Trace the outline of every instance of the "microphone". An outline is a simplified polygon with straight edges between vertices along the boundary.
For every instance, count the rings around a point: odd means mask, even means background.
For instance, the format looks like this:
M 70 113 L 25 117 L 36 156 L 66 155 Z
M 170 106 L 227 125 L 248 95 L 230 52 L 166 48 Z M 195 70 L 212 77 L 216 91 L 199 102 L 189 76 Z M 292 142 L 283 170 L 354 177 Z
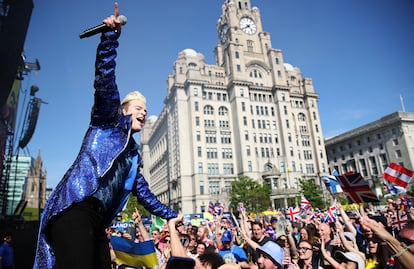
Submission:
M 102 32 L 105 32 L 111 29 L 111 28 L 102 23 L 102 24 L 96 26 L 88 29 L 79 34 L 79 36 L 81 39 L 87 37 L 89 37 Z M 127 19 L 126 16 L 122 15 L 119 15 L 118 18 L 121 23 L 121 25 L 125 25 L 127 23 Z

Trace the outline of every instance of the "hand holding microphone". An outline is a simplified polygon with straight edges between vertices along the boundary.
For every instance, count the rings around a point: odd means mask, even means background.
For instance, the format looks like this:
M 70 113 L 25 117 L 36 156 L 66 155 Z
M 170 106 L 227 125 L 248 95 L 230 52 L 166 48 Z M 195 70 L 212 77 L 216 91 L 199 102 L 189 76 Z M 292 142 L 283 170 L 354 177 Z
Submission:
M 119 9 L 118 4 L 119 3 L 115 2 L 115 8 L 114 15 L 112 15 L 103 20 L 103 23 L 94 27 L 88 29 L 82 32 L 79 36 L 81 39 L 83 38 L 92 36 L 96 34 L 108 31 L 112 29 L 120 30 L 122 26 L 126 24 L 127 20 L 126 16 L 122 15 L 119 15 Z

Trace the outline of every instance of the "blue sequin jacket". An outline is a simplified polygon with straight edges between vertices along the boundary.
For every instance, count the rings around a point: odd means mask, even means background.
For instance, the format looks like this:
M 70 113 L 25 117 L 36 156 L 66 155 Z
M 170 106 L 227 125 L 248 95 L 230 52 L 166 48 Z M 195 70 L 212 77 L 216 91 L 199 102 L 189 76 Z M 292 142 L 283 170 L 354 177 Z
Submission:
M 95 101 L 92 109 L 90 125 L 85 136 L 78 156 L 70 168 L 56 187 L 47 202 L 42 215 L 37 246 L 34 268 L 48 269 L 53 268 L 55 261 L 53 251 L 45 234 L 45 230 L 50 220 L 75 203 L 80 202 L 93 195 L 102 184 L 102 179 L 111 172 L 113 161 L 122 154 L 127 155 L 125 151 L 129 149 L 131 144 L 136 146 L 131 135 L 131 117 L 123 115 L 120 103 L 120 98 L 115 79 L 115 61 L 118 44 L 119 33 L 110 31 L 102 34 L 97 50 L 95 69 Z M 168 219 L 176 217 L 177 213 L 161 203 L 149 189 L 148 183 L 138 170 L 139 165 L 132 165 L 127 179 L 123 179 L 126 186 L 128 180 L 133 182 L 130 186 L 130 191 L 146 209 L 153 214 Z M 125 200 L 126 197 L 112 197 L 120 194 L 108 193 L 105 199 Z M 110 219 L 119 212 L 106 212 L 106 218 Z M 137 151 L 133 159 L 141 162 Z

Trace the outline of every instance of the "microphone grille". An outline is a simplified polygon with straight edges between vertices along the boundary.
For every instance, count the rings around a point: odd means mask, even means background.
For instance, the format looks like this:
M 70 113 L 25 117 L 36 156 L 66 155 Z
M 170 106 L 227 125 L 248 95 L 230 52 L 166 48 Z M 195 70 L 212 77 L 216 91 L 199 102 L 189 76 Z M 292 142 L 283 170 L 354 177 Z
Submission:
M 121 25 L 125 25 L 127 22 L 127 17 L 123 15 L 119 15 L 118 18 L 121 24 Z

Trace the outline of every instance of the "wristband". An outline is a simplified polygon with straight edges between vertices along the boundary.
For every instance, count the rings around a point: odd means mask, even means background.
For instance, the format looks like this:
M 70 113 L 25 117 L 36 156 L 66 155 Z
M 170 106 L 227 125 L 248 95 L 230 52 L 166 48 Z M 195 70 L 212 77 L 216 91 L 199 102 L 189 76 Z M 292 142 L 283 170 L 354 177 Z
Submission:
M 397 258 L 398 258 L 402 255 L 407 251 L 409 250 L 409 246 L 408 246 L 403 243 L 400 245 L 403 246 L 403 250 L 400 251 L 392 256 L 394 259 Z

